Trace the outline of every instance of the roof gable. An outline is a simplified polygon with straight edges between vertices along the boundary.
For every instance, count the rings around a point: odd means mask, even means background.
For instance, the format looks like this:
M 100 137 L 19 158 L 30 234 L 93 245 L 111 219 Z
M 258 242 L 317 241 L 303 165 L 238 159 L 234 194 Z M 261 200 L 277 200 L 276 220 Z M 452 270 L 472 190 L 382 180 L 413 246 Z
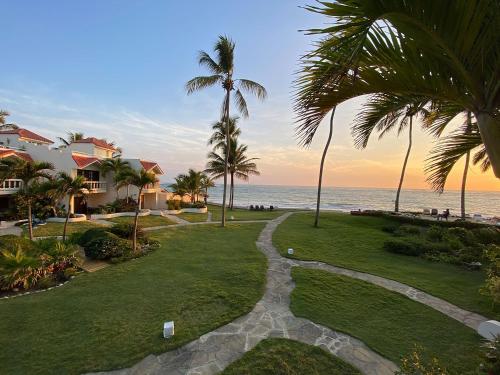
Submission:
M 104 140 L 93 137 L 88 137 L 72 142 L 73 143 L 88 143 L 93 144 L 97 147 L 108 150 L 112 151 L 116 151 L 117 149 L 112 145 L 108 143 Z
M 156 173 L 159 174 L 164 174 L 164 173 L 159 165 L 155 162 L 140 160 L 140 162 L 142 166 L 146 171 L 150 171 L 154 169 L 156 169 Z
M 92 164 L 96 163 L 96 162 L 100 164 L 101 162 L 99 158 L 93 157 L 77 154 L 72 154 L 72 157 L 79 169 L 80 168 L 84 168 Z
M 26 139 L 24 140 L 32 141 L 49 144 L 53 144 L 54 142 L 29 130 L 21 128 L 17 128 L 19 129 L 14 129 L 4 130 L 0 131 L 0 135 L 3 134 L 15 134 L 19 136 L 19 138 Z
M 33 162 L 33 160 L 31 156 L 27 153 L 26 152 L 22 152 L 10 149 L 0 149 L 0 159 L 10 157 L 17 157 L 24 160 L 28 162 Z

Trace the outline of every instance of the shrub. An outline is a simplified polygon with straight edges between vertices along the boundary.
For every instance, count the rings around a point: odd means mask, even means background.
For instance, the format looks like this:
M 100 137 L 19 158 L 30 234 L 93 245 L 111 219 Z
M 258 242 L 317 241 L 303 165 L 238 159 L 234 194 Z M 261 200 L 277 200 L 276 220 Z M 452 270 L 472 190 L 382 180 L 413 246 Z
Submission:
M 473 233 L 477 241 L 483 244 L 491 244 L 500 245 L 500 229 L 491 227 L 487 228 L 478 228 L 473 230 Z
M 5 235 L 0 237 L 0 249 L 11 250 L 15 249 L 19 246 L 24 252 L 31 253 L 36 253 L 37 251 L 36 242 L 31 241 L 27 238 L 13 235 Z
M 103 228 L 92 228 L 82 233 L 77 242 L 80 246 L 84 247 L 92 240 L 106 236 L 107 231 Z
M 434 225 L 427 230 L 426 235 L 427 239 L 434 242 L 438 242 L 443 241 L 446 235 L 446 229 L 443 229 L 445 228 Z
M 78 272 L 76 268 L 71 267 L 66 269 L 65 269 L 63 273 L 64 279 L 67 280 L 76 275 Z
M 206 207 L 205 203 L 203 202 L 196 202 L 192 203 L 186 202 L 180 202 L 181 208 L 202 208 Z
M 500 374 L 500 336 L 496 336 L 493 341 L 486 340 L 482 346 L 484 351 L 484 354 L 486 365 L 484 368 L 485 373 L 490 374 Z
M 420 235 L 422 230 L 421 231 L 421 227 L 415 225 L 407 224 L 403 224 L 398 228 L 398 232 L 403 235 Z
M 36 286 L 38 289 L 46 289 L 54 286 L 57 285 L 57 281 L 51 276 L 45 276 L 41 278 L 40 278 L 37 283 Z
M 403 240 L 401 239 L 391 239 L 386 241 L 383 246 L 385 250 L 394 253 L 413 256 L 418 256 L 423 254 L 424 250 L 422 246 L 418 246 L 420 245 L 419 241 L 416 241 L 408 239 Z
M 167 206 L 168 210 L 175 210 L 175 200 L 167 200 Z
M 108 232 L 104 232 L 105 234 L 86 243 L 84 247 L 85 255 L 90 258 L 95 259 L 103 260 L 112 258 L 117 257 L 121 257 L 130 247 L 129 241 L 123 239 L 112 233 Z
M 482 293 L 491 297 L 494 303 L 500 302 L 500 246 L 492 244 L 486 248 L 484 256 L 488 259 L 489 263 L 487 270 L 486 269 L 487 276 L 485 284 L 481 290 Z
M 134 227 L 133 223 L 121 223 L 115 225 L 108 229 L 108 231 L 116 235 L 121 238 L 128 239 L 132 239 L 133 237 L 133 233 Z M 138 239 L 144 237 L 144 232 L 141 226 L 138 225 L 136 234 Z
M 424 352 L 423 348 L 417 345 L 415 345 L 411 353 L 401 358 L 400 370 L 394 373 L 397 375 L 447 375 L 449 374 L 445 368 L 440 364 L 438 358 L 427 359 L 428 355 Z

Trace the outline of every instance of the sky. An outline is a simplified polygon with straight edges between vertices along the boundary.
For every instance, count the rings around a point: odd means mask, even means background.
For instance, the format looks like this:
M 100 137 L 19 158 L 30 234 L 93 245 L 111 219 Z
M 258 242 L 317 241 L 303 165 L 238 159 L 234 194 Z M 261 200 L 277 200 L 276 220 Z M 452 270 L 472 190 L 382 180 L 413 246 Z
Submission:
M 220 115 L 223 92 L 219 86 L 187 96 L 184 85 L 190 78 L 208 73 L 196 63 L 199 50 L 211 52 L 218 35 L 228 35 L 235 41 L 235 77 L 255 80 L 266 87 L 269 96 L 264 103 L 247 96 L 250 118 L 240 120 L 241 142 L 248 145 L 248 157 L 257 157 L 261 176 L 251 178 L 250 184 L 297 185 L 316 185 L 322 150 L 328 130 L 327 120 L 323 123 L 311 147 L 307 149 L 300 148 L 294 135 L 295 119 L 292 107 L 292 84 L 300 56 L 311 49 L 314 38 L 299 30 L 324 26 L 329 20 L 301 8 L 313 0 L 193 1 L 118 1 L 82 0 L 16 1 L 0 0 L 2 12 L 2 58 L 0 62 L 0 108 L 11 112 L 9 121 L 53 139 L 70 131 L 115 141 L 124 151 L 124 157 L 137 157 L 158 162 L 166 173 L 161 180 L 166 182 L 189 168 L 201 169 L 205 167 L 211 125 Z M 337 109 L 332 146 L 326 160 L 324 182 L 325 186 L 379 187 L 392 188 L 397 185 L 407 144 L 407 135 L 388 134 L 381 142 L 374 136 L 366 150 L 355 150 L 349 129 L 365 98 L 357 98 L 343 104 Z M 428 189 L 423 169 L 424 161 L 435 140 L 417 129 L 404 187 Z M 484 174 L 471 167 L 468 184 L 470 190 L 500 191 L 500 184 L 491 171 Z M 461 162 L 449 178 L 447 189 L 459 189 L 463 167 Z

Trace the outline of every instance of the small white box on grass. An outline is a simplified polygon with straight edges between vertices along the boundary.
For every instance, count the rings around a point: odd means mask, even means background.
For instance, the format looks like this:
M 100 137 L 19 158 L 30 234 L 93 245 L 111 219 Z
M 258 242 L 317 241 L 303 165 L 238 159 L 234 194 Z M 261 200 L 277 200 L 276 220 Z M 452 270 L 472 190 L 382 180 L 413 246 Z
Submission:
M 288 248 L 288 253 L 289 255 L 293 255 L 294 253 L 294 249 L 292 248 Z
M 496 338 L 495 337 L 500 335 L 500 323 L 495 320 L 488 320 L 486 321 L 481 323 L 477 329 L 477 333 L 478 333 L 486 339 L 492 341 Z
M 174 334 L 174 321 L 164 322 L 163 333 L 164 338 L 169 338 L 173 336 Z

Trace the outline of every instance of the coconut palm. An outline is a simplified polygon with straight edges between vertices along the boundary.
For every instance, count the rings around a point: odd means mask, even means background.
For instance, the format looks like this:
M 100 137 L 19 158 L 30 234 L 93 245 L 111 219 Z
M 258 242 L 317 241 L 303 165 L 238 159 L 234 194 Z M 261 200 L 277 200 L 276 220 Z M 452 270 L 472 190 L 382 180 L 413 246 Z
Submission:
M 181 174 L 174 178 L 175 182 L 170 185 L 170 187 L 174 195 L 177 195 L 181 197 L 181 200 L 187 194 L 187 190 L 186 181 L 183 174 Z
M 212 127 L 213 133 L 209 139 L 207 143 L 210 147 L 212 145 L 214 150 L 222 149 L 226 143 L 226 123 L 222 121 L 218 121 L 214 123 L 213 122 Z M 238 138 L 241 134 L 241 129 L 237 125 L 239 118 L 235 116 L 231 116 L 229 120 L 229 130 L 230 138 Z
M 137 232 L 138 216 L 140 211 L 142 196 L 142 192 L 145 187 L 150 184 L 154 184 L 159 182 L 154 173 L 141 169 L 139 172 L 134 170 L 129 173 L 128 180 L 130 184 L 138 188 L 138 196 L 133 228 L 133 252 L 137 251 Z
M 63 234 L 62 238 L 64 242 L 66 238 L 67 226 L 71 212 L 71 203 L 75 195 L 86 194 L 88 191 L 88 186 L 86 181 L 84 177 L 82 176 L 71 177 L 70 175 L 64 172 L 59 172 L 56 177 L 57 186 L 56 191 L 62 196 L 68 196 L 68 204 L 65 221 L 63 229 Z
M 429 112 L 425 107 L 427 100 L 423 98 L 408 96 L 401 96 L 385 93 L 371 96 L 367 103 L 363 106 L 353 125 L 352 130 L 355 146 L 359 148 L 365 148 L 373 132 L 377 130 L 380 139 L 390 131 L 396 128 L 399 135 L 408 128 L 408 145 L 402 168 L 396 195 L 394 212 L 399 212 L 399 200 L 406 169 L 412 146 L 413 134 L 413 118 L 417 116 L 425 117 Z
M 25 198 L 28 210 L 28 221 L 29 237 L 31 241 L 33 238 L 32 211 L 32 205 L 34 200 L 39 192 L 38 189 L 32 189 L 31 186 L 34 182 L 45 179 L 51 179 L 50 171 L 54 169 L 54 167 L 51 163 L 45 162 L 27 161 L 15 158 L 1 160 L 0 169 L 0 181 L 11 178 L 16 178 L 22 180 L 22 188 L 21 192 Z
M 10 113 L 4 110 L 0 110 L 0 125 L 4 125 L 6 124 L 5 119 L 6 121 L 6 117 L 10 116 Z
M 384 0 L 371 0 L 361 1 L 339 0 L 334 2 L 320 2 L 318 6 L 307 7 L 311 11 L 331 17 L 333 25 L 310 31 L 324 36 L 313 51 L 302 59 L 303 66 L 296 82 L 297 87 L 295 108 L 300 120 L 297 131 L 303 142 L 310 143 L 320 122 L 333 107 L 351 98 L 369 94 L 389 93 L 418 96 L 434 101 L 444 101 L 458 105 L 464 110 L 471 111 L 474 115 L 490 161 L 496 176 L 500 178 L 500 85 L 498 85 L 500 60 L 500 36 L 498 29 L 500 22 L 500 3 L 496 0 L 424 0 L 415 2 Z
M 221 154 L 217 153 L 213 151 L 208 154 L 208 161 L 206 167 L 205 172 L 209 174 L 214 178 L 219 178 L 224 175 L 225 167 L 225 160 L 228 160 L 230 179 L 230 191 L 229 208 L 233 210 L 234 204 L 234 179 L 235 177 L 242 180 L 247 181 L 251 175 L 260 175 L 255 162 L 259 158 L 247 158 L 246 153 L 248 148 L 249 147 L 243 144 L 239 145 L 237 140 L 233 139 L 231 142 L 231 150 L 228 157 L 226 151 L 228 147 L 224 147 Z
M 246 79 L 237 79 L 233 77 L 234 69 L 234 51 L 235 45 L 233 41 L 226 36 L 220 36 L 213 49 L 217 57 L 215 61 L 208 53 L 201 51 L 198 60 L 199 64 L 205 66 L 211 74 L 210 76 L 202 76 L 196 77 L 187 82 L 186 87 L 188 94 L 198 91 L 205 88 L 221 85 L 224 90 L 225 94 L 222 110 L 221 122 L 225 122 L 229 124 L 230 118 L 230 104 L 232 98 L 238 110 L 244 118 L 248 117 L 248 111 L 246 101 L 242 92 L 246 92 L 254 95 L 258 98 L 264 100 L 267 94 L 265 88 L 261 85 L 253 81 Z M 225 215 L 227 184 L 228 162 L 226 158 L 224 173 L 224 186 L 222 208 L 222 219 L 221 224 L 225 227 Z M 226 126 L 226 144 L 230 144 L 230 125 Z M 234 96 L 230 97 L 233 90 Z
M 190 169 L 187 174 L 179 174 L 175 179 L 175 183 L 171 185 L 171 187 L 176 195 L 180 195 L 182 199 L 182 197 L 187 194 L 189 195 L 192 203 L 196 201 L 201 192 L 203 188 L 203 183 L 205 176 L 203 172 Z
M 76 141 L 84 139 L 84 134 L 80 132 L 69 132 L 67 133 L 67 137 L 66 139 L 62 137 L 58 137 L 58 139 L 62 142 L 63 146 L 68 146 L 72 143 Z
M 208 189 L 216 186 L 215 185 L 215 184 L 212 178 L 211 178 L 204 173 L 203 172 L 201 183 L 201 189 L 204 190 L 204 194 L 205 204 L 208 198 Z
M 130 164 L 126 161 L 119 157 L 114 158 L 110 158 L 103 160 L 99 168 L 105 177 L 109 172 L 113 172 L 113 181 L 115 186 L 116 196 L 117 200 L 119 197 L 119 191 L 120 187 L 125 186 L 127 172 L 130 170 Z

